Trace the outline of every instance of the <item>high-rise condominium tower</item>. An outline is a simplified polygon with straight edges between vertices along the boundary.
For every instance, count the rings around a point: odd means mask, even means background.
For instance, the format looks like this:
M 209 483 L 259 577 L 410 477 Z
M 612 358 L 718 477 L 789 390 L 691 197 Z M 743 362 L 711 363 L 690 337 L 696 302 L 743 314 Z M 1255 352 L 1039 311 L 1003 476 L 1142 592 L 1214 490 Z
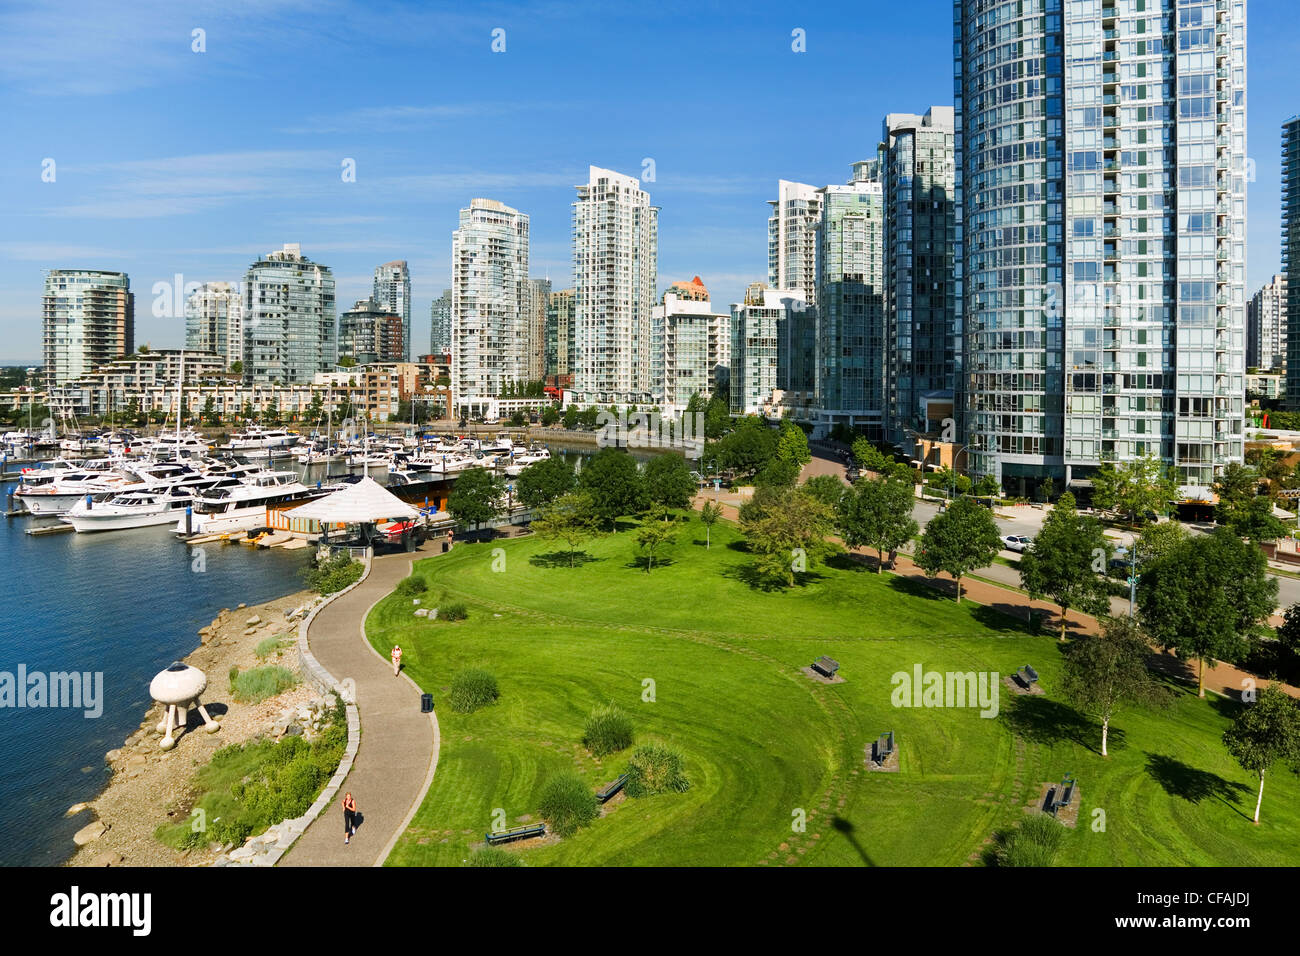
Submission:
M 460 226 L 453 234 L 451 335 L 453 414 L 471 417 L 484 413 L 491 399 L 501 396 L 505 385 L 528 379 L 529 217 L 495 200 L 478 198 L 460 212 Z
M 1282 271 L 1286 278 L 1287 300 L 1287 318 L 1285 395 L 1287 408 L 1300 410 L 1300 115 L 1285 121 L 1282 128 Z
M 807 184 L 780 180 L 778 184 L 778 199 L 768 201 L 773 208 L 768 221 L 768 287 L 780 289 L 798 289 L 807 292 L 809 302 L 814 302 L 817 294 L 816 283 L 817 232 L 821 219 L 822 190 Z
M 243 331 L 243 298 L 236 284 L 227 282 L 209 282 L 202 285 L 186 299 L 186 348 L 213 353 L 220 356 L 226 368 L 243 361 L 244 340 Z
M 926 397 L 952 397 L 961 353 L 954 269 L 955 222 L 954 120 L 952 107 L 932 106 L 924 115 L 888 114 L 883 121 L 880 148 L 884 214 L 885 383 L 884 387 L 885 437 L 894 443 L 903 439 L 906 429 L 924 433 L 935 430 L 926 413 Z
M 619 405 L 651 402 L 651 313 L 656 295 L 658 211 L 635 178 L 592 166 L 587 183 L 576 187 L 578 200 L 573 203 L 575 392 L 581 402 Z
M 244 379 L 254 384 L 309 384 L 317 373 L 333 370 L 336 359 L 336 320 L 335 283 L 331 270 L 303 256 L 299 244 L 293 243 L 263 256 L 249 267 L 244 281 Z
M 1277 274 L 1251 297 L 1247 309 L 1247 337 L 1246 366 L 1263 370 L 1284 369 L 1286 364 L 1286 349 L 1288 320 L 1287 297 L 1289 292 L 1286 274 Z
M 871 437 L 882 438 L 885 376 L 884 305 L 883 280 L 883 200 L 877 160 L 855 163 L 848 185 L 830 185 L 819 190 L 821 219 L 818 227 L 815 332 L 814 392 L 819 406 L 818 419 L 824 430 L 837 423 L 864 427 Z M 792 371 L 799 356 L 807 350 L 792 349 Z M 799 328 L 800 314 L 792 316 L 791 329 Z M 788 386 L 796 391 L 801 385 L 797 375 Z
M 431 331 L 430 348 L 432 354 L 444 354 L 450 351 L 451 345 L 451 315 L 452 289 L 445 289 L 439 297 L 433 300 L 431 307 Z
M 404 353 L 393 360 L 408 361 L 412 358 L 411 333 L 411 287 L 410 276 L 407 262 L 402 259 L 383 264 L 375 269 L 371 301 L 380 309 L 386 313 L 400 316 L 402 320 L 402 337 Z
M 546 337 L 546 375 L 563 377 L 571 379 L 574 365 L 574 344 L 573 329 L 575 294 L 573 289 L 553 291 L 548 298 Z
M 346 355 L 360 364 L 404 362 L 407 351 L 403 337 L 403 321 L 400 314 L 388 311 L 383 305 L 368 299 L 359 301 L 339 316 L 338 356 L 341 361 Z
M 130 290 L 129 279 L 126 273 L 70 269 L 49 271 L 46 275 L 42 305 L 44 370 L 47 386 L 58 385 L 94 371 L 101 365 L 134 351 L 134 297 Z
M 528 279 L 527 350 L 528 372 L 527 377 L 529 381 L 541 381 L 546 373 L 546 326 L 551 288 L 550 279 Z
M 1026 488 L 1053 476 L 1060 487 L 1087 476 L 1104 462 L 1154 454 L 1172 467 L 1183 485 L 1208 486 L 1227 463 L 1243 460 L 1246 95 L 1245 1 L 1228 0 L 954 0 L 955 91 L 964 300 L 966 437 L 971 470 Z

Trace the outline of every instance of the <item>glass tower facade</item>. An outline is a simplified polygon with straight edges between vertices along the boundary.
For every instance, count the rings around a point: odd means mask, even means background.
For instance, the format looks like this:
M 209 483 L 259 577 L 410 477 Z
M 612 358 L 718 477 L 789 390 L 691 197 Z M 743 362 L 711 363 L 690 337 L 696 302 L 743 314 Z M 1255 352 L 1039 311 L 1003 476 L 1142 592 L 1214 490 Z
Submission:
M 337 357 L 335 283 L 330 268 L 314 263 L 301 254 L 299 244 L 285 244 L 282 250 L 268 253 L 248 268 L 244 284 L 244 377 L 251 384 L 306 384 L 312 382 L 316 373 L 332 371 Z
M 821 409 L 819 416 L 826 426 L 839 422 L 865 427 L 871 437 L 882 437 L 885 381 L 884 362 L 885 353 L 883 224 L 884 208 L 878 160 L 855 163 L 849 184 L 820 189 L 821 209 L 817 249 L 816 341 L 814 391 Z
M 371 300 L 377 308 L 387 313 L 400 316 L 402 321 L 403 354 L 392 360 L 410 362 L 412 349 L 411 326 L 411 282 L 407 261 L 397 260 L 376 267 L 374 274 Z
M 59 385 L 96 371 L 100 366 L 134 351 L 134 296 L 130 291 L 129 278 L 125 273 L 88 270 L 50 270 L 46 275 L 42 305 L 44 372 L 48 386 Z
M 925 395 L 953 392 L 962 353 L 956 303 L 957 288 L 954 275 L 955 209 L 953 108 L 934 106 L 923 116 L 890 113 L 883 122 L 880 150 L 884 211 L 884 290 L 886 323 L 885 400 L 885 438 L 899 443 L 908 429 L 925 433 L 929 427 L 921 400 Z
M 200 286 L 186 299 L 186 349 L 216 353 L 228 368 L 236 362 L 242 362 L 244 345 L 242 312 L 243 302 L 240 291 L 235 284 L 224 282 L 209 282 Z
M 1218 470 L 1243 456 L 1245 272 L 1245 2 L 1239 0 L 954 0 L 954 46 L 965 337 L 964 395 L 969 468 L 977 475 L 993 474 L 1009 486 L 1035 485 L 1045 478 L 1086 478 L 1099 464 L 1153 454 L 1175 469 L 1182 485 L 1209 486 Z
M 1285 277 L 1286 295 L 1285 396 L 1287 408 L 1294 410 L 1300 409 L 1300 115 L 1286 121 L 1282 128 L 1282 272 Z

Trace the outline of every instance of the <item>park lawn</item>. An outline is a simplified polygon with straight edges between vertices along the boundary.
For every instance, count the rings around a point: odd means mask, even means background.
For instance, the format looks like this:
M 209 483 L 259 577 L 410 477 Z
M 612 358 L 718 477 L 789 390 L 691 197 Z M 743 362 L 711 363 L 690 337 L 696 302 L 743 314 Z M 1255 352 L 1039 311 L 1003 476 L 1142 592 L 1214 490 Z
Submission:
M 1270 774 L 1260 828 L 1250 824 L 1255 782 L 1228 757 L 1219 740 L 1235 704 L 1184 693 L 1163 713 L 1124 712 L 1113 722 L 1110 759 L 1098 756 L 1100 730 L 1052 698 L 1061 658 L 1057 642 L 995 612 L 841 558 L 815 568 L 800 587 L 768 592 L 748 584 L 748 558 L 735 525 L 718 523 L 706 552 L 703 525 L 692 519 L 650 575 L 638 568 L 630 532 L 587 543 L 588 560 L 569 569 L 559 546 L 531 537 L 463 546 L 415 565 L 429 585 L 425 608 L 445 597 L 466 601 L 470 618 L 456 623 L 413 617 L 411 601 L 391 595 L 371 611 L 366 632 L 382 654 L 400 642 L 407 672 L 437 700 L 442 747 L 433 786 L 388 863 L 404 865 L 461 865 L 501 810 L 509 826 L 535 818 L 541 786 L 556 771 L 574 768 L 596 789 L 625 768 L 627 752 L 594 760 L 580 744 L 585 716 L 611 699 L 634 718 L 638 741 L 660 739 L 682 751 L 692 787 L 687 793 L 612 801 L 605 816 L 570 839 L 519 851 L 528 865 L 862 865 L 959 865 L 978 861 L 991 834 L 1019 820 L 1044 783 L 1072 770 L 1080 781 L 1081 811 L 1060 862 L 1096 865 L 1212 864 L 1292 865 L 1300 861 L 1300 788 L 1289 772 Z M 984 720 L 976 709 L 894 708 L 891 675 L 920 663 L 925 671 L 994 671 L 1003 676 L 1029 662 L 1040 672 L 1047 697 L 1018 698 L 999 683 L 999 715 Z M 441 705 L 452 673 L 471 664 L 489 668 L 500 682 L 501 700 L 469 716 Z M 867 772 L 864 751 L 883 730 L 896 732 L 900 773 Z M 840 661 L 844 684 L 816 684 L 799 671 L 821 653 Z M 1094 832 L 1092 811 L 1104 808 L 1106 830 Z M 799 813 L 808 820 L 802 833 L 791 826 Z

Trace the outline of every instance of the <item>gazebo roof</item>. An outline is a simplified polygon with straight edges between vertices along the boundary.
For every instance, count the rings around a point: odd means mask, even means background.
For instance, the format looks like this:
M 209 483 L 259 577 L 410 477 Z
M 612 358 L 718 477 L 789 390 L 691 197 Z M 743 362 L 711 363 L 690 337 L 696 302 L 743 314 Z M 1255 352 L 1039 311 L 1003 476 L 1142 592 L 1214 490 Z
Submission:
M 398 498 L 371 478 L 367 476 L 360 481 L 303 505 L 285 512 L 286 517 L 312 519 L 331 524 L 353 524 L 403 519 L 408 520 L 417 518 L 419 513 L 414 507 Z

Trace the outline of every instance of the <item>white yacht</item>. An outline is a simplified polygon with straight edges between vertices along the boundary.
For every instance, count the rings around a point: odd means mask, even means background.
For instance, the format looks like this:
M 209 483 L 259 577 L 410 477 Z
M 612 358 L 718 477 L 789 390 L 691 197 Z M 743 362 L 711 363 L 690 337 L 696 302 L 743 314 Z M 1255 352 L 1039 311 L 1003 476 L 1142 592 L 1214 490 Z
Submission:
M 183 458 L 201 458 L 207 456 L 210 449 L 209 443 L 196 433 L 188 430 L 180 434 L 162 434 L 154 438 L 141 440 L 139 446 L 146 454 L 161 460 L 179 460 Z
M 135 475 L 116 471 L 78 470 L 58 470 L 47 481 L 34 478 L 30 481 L 24 480 L 21 486 L 13 493 L 15 498 L 22 502 L 27 511 L 36 516 L 57 516 L 65 513 L 78 501 L 90 495 L 129 490 L 134 487 L 145 487 Z
M 226 445 L 221 446 L 221 450 L 239 453 L 262 449 L 287 448 L 296 444 L 299 440 L 300 436 L 283 428 L 263 428 L 254 424 L 243 431 L 234 433 Z
M 539 449 L 531 449 L 515 454 L 510 462 L 504 469 L 507 476 L 516 477 L 526 468 L 531 465 L 539 462 L 548 460 L 552 457 L 549 449 L 543 447 Z
M 268 510 L 293 506 L 320 495 L 324 491 L 304 486 L 294 471 L 263 471 L 247 479 L 235 487 L 220 487 L 207 491 L 201 491 L 194 495 L 188 533 L 200 534 L 238 532 L 264 526 L 268 518 Z M 174 531 L 182 535 L 187 534 L 186 518 L 181 516 Z
M 180 485 L 157 491 L 137 490 L 122 492 L 108 496 L 89 497 L 78 500 L 60 520 L 71 525 L 80 533 L 126 529 L 174 523 L 191 503 L 192 489 Z

